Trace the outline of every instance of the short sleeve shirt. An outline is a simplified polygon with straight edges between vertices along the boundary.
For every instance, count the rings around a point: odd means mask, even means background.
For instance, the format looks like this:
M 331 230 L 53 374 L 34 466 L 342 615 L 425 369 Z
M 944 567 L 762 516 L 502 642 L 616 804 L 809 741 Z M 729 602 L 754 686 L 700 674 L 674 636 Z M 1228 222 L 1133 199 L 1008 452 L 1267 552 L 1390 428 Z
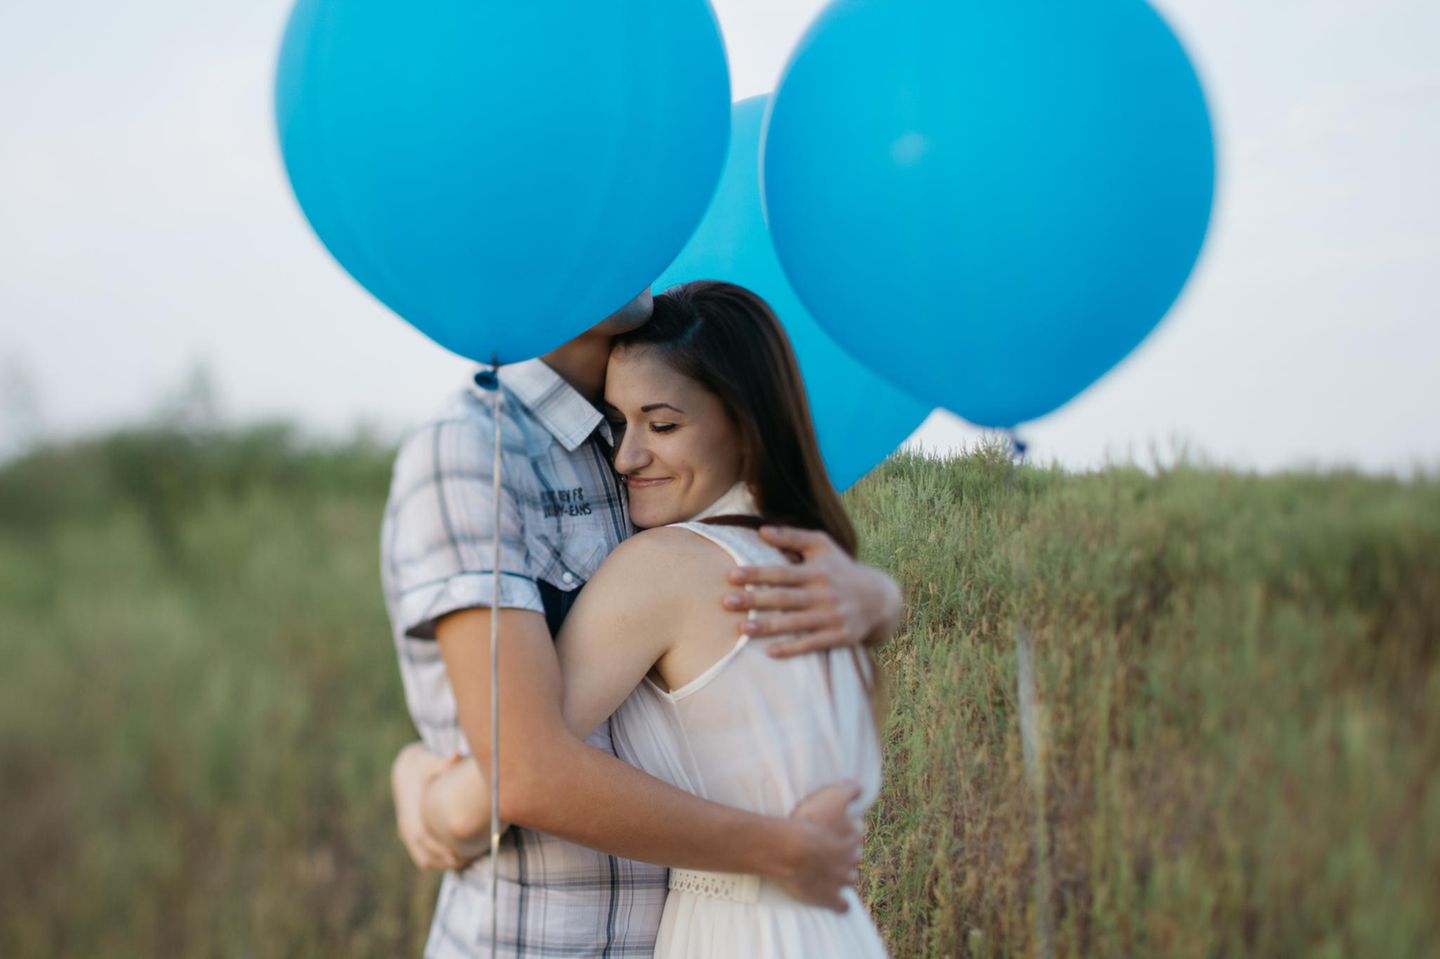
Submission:
M 442 413 L 406 440 L 397 457 L 382 530 L 382 580 L 408 707 L 422 739 L 433 752 L 469 754 L 448 676 L 434 636 L 436 622 L 451 611 L 491 605 L 498 579 L 500 606 L 543 612 L 555 631 L 579 588 L 631 531 L 624 496 L 607 456 L 608 430 L 599 412 L 546 364 L 537 360 L 501 368 L 500 563 L 495 563 L 496 520 L 493 391 L 472 386 L 453 399 Z M 519 827 L 507 831 L 501 848 L 499 904 L 502 956 L 650 956 L 665 895 L 666 871 L 660 867 L 627 861 Z M 463 872 L 446 874 L 425 955 L 434 957 L 469 956 L 488 950 L 490 913 L 489 864 L 485 860 Z M 607 721 L 587 741 L 613 755 Z

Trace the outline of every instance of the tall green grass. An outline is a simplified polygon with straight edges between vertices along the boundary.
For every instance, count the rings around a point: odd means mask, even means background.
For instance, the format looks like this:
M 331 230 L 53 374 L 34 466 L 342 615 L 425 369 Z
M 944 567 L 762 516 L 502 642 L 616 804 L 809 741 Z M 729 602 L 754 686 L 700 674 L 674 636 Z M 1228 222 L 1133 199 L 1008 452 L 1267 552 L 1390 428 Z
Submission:
M 897 955 L 1024 955 L 1038 952 L 1037 931 L 1048 917 L 1056 955 L 1269 956 L 1422 956 L 1440 946 L 1440 487 L 1344 475 L 1255 477 L 1182 466 L 1153 476 L 1123 468 L 1085 477 L 1011 468 L 999 450 L 944 463 L 908 456 L 892 460 L 849 498 L 871 560 L 896 571 L 913 601 L 906 633 L 889 650 L 892 690 L 886 791 L 875 818 L 864 888 Z M 1024 776 L 1016 706 L 1015 646 L 1017 627 L 1034 637 L 1042 753 L 1038 783 Z M 1034 897 L 1042 855 L 1053 878 L 1048 900 Z
M 415 876 L 394 841 L 388 794 L 388 756 L 410 737 L 378 591 L 377 523 L 388 475 L 388 453 L 367 447 L 301 452 L 283 430 L 261 430 L 233 437 L 140 432 L 34 457 L 0 476 L 5 525 L 0 547 L 0 683 L 0 835 L 6 867 L 0 871 L 0 956 L 286 956 L 419 954 L 435 883 Z
M 862 888 L 896 956 L 1038 955 L 1037 929 L 1049 928 L 1055 955 L 1424 956 L 1440 943 L 1440 484 L 1332 475 L 1249 476 L 1182 466 L 1153 475 L 1121 467 L 1087 477 L 1013 466 L 998 449 L 947 461 L 897 456 L 847 496 L 869 559 L 897 574 L 910 600 L 907 625 L 883 656 L 890 675 L 886 790 L 873 815 Z M 377 533 L 390 452 L 367 443 L 317 449 L 271 427 L 230 434 L 145 430 L 37 453 L 0 473 L 0 955 L 390 956 L 420 952 L 436 882 L 414 874 L 394 837 L 386 767 L 409 730 L 378 590 Z M 1015 634 L 1022 626 L 1034 640 L 1040 777 L 1026 777 L 1017 718 Z

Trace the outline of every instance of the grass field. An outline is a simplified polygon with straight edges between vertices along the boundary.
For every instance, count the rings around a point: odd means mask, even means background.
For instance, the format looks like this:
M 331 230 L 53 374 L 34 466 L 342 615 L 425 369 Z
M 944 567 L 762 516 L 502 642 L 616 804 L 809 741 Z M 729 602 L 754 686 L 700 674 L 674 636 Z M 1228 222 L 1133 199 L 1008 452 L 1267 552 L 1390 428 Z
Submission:
M 946 461 L 896 457 L 847 496 L 869 560 L 894 572 L 910 600 L 907 625 L 888 650 L 887 788 L 873 815 L 862 889 L 896 956 L 1025 955 L 1421 957 L 1440 947 L 1440 484 L 1330 475 L 1256 477 L 1181 465 L 1152 475 L 1122 467 L 1086 477 L 1012 465 L 998 450 Z M 302 446 L 280 427 L 221 434 L 145 430 L 39 452 L 0 472 L 0 956 L 390 956 L 419 954 L 436 881 L 413 874 L 393 834 L 386 767 L 410 734 L 377 585 L 377 532 L 390 452 L 374 445 Z M 1032 776 L 1027 776 L 1017 692 L 1017 632 L 1033 646 Z

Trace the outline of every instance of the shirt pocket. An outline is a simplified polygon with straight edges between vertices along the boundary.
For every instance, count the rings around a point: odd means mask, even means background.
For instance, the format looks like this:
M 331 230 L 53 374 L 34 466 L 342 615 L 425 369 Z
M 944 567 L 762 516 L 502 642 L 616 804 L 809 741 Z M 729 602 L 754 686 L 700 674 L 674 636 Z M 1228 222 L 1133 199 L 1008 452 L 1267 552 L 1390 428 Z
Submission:
M 566 523 L 558 534 L 548 531 L 537 536 L 536 578 L 566 592 L 578 589 L 593 576 L 610 551 L 609 541 L 597 519 L 584 523 Z
M 535 492 L 536 513 L 527 519 L 529 544 L 536 578 L 567 592 L 577 589 L 592 577 L 608 555 L 625 536 L 620 526 L 629 522 L 622 511 L 616 507 L 610 488 L 601 488 L 601 478 L 571 474 L 546 478 L 546 487 Z

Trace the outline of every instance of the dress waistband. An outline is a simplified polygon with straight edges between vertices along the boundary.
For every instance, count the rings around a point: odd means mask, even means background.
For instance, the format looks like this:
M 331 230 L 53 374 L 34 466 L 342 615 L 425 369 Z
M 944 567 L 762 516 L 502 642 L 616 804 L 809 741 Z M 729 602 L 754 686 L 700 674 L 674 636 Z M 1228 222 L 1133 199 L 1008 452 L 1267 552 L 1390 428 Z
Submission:
M 789 905 L 801 905 L 777 884 L 758 875 L 716 872 L 682 869 L 670 869 L 668 888 L 672 892 L 683 892 L 713 898 L 723 899 L 746 904 Z

